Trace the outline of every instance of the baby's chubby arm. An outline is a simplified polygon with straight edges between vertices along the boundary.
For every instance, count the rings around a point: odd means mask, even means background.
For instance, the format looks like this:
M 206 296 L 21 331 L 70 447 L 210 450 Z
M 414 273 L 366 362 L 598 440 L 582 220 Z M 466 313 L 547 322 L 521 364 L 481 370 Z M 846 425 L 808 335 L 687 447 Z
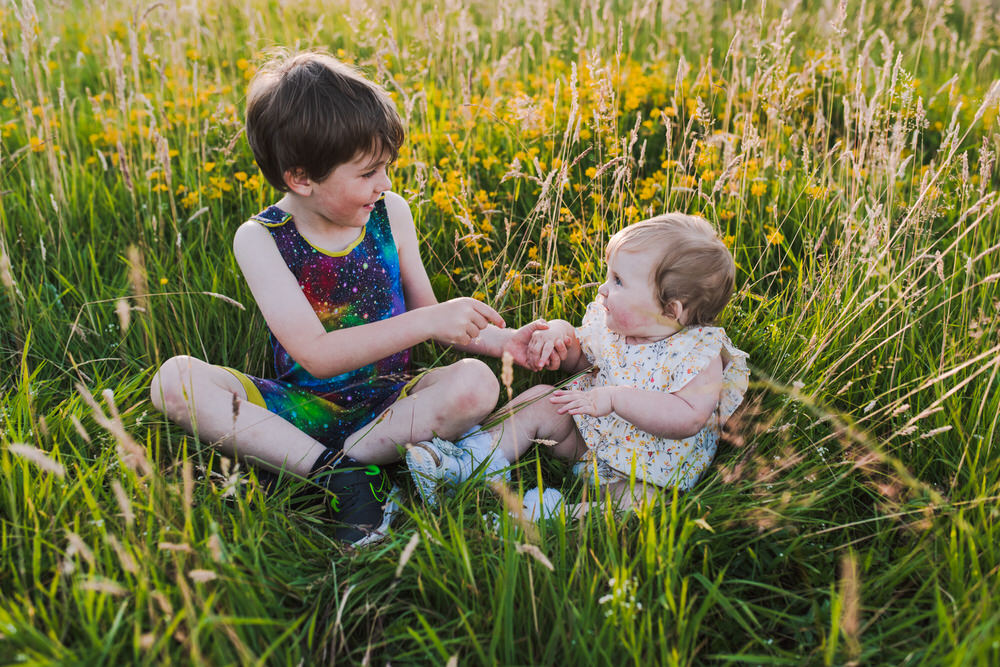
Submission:
M 604 416 L 613 412 L 642 430 L 659 437 L 681 439 L 695 435 L 703 428 L 717 407 L 722 387 L 722 359 L 717 356 L 712 362 L 679 391 L 672 393 L 621 386 L 599 387 L 584 391 L 576 390 L 557 390 L 548 398 L 552 403 L 562 406 L 556 411 L 562 414 L 586 414 L 597 417 Z

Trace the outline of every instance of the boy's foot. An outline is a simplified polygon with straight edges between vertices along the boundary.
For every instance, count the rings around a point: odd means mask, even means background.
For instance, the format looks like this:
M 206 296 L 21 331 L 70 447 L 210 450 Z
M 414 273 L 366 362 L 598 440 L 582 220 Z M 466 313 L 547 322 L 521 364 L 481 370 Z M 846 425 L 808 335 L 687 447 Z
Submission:
M 325 499 L 332 518 L 339 524 L 334 534 L 337 539 L 356 547 L 368 546 L 386 537 L 386 532 L 398 508 L 393 498 L 395 490 L 390 484 L 387 476 L 378 466 L 361 464 L 345 457 L 336 468 L 322 471 L 312 479 L 335 497 Z

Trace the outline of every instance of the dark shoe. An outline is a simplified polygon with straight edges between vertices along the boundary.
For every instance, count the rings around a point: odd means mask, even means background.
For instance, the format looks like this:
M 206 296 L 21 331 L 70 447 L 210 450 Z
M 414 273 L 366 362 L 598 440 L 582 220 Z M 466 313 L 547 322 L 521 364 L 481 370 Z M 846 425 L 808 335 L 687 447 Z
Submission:
M 398 508 L 393 498 L 394 490 L 385 472 L 377 466 L 362 464 L 344 456 L 334 468 L 319 471 L 312 480 L 328 492 L 324 500 L 332 519 L 339 524 L 334 534 L 337 539 L 357 547 L 365 546 L 377 542 L 386 537 L 386 532 Z

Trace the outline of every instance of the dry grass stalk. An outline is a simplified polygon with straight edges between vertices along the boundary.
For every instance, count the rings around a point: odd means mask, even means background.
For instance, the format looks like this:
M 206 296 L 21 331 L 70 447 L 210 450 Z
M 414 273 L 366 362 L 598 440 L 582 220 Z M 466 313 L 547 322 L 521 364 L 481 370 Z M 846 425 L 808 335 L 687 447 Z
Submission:
M 513 357 L 511 353 L 505 350 L 502 355 L 502 370 L 500 378 L 502 383 L 505 388 L 507 393 L 508 401 L 512 399 L 513 367 Z
M 115 310 L 117 317 L 118 317 L 120 329 L 122 334 L 126 332 L 130 324 L 131 310 L 127 298 L 121 298 L 116 301 Z
M 98 592 L 117 597 L 125 596 L 130 593 L 124 586 L 106 578 L 96 577 L 80 584 L 80 589 Z
M 33 446 L 22 443 L 13 443 L 8 446 L 10 452 L 32 463 L 42 470 L 50 473 L 62 479 L 65 475 L 65 470 L 64 466 L 53 459 L 43 451 Z
M 191 508 L 193 504 L 194 483 L 192 462 L 185 459 L 182 464 L 183 496 L 185 508 Z
M 138 572 L 138 567 L 134 559 L 114 534 L 106 533 L 105 539 L 113 548 L 117 555 L 122 569 L 130 574 L 134 574 Z
M 847 642 L 848 654 L 852 659 L 856 659 L 860 654 L 861 649 L 859 640 L 860 620 L 860 579 L 856 558 L 853 553 L 848 553 L 842 558 L 841 565 L 840 592 L 842 605 L 841 610 L 840 626 Z
M 148 305 L 147 295 L 149 291 L 147 277 L 147 273 L 143 257 L 137 246 L 130 245 L 127 252 L 128 258 L 130 281 L 134 298 L 136 299 L 140 308 L 145 310 Z
M 114 437 L 118 445 L 118 453 L 122 460 L 128 467 L 145 476 L 152 474 L 153 468 L 146 455 L 145 449 L 138 444 L 127 432 L 124 427 L 113 400 L 113 396 L 108 390 L 103 394 L 109 406 L 112 417 L 106 415 L 86 387 L 77 383 L 76 388 L 83 399 L 91 409 L 94 418 L 97 423 Z
M 394 577 L 399 578 L 405 566 L 412 556 L 419 543 L 421 533 L 417 532 L 412 536 L 403 550 Z
M 116 479 L 112 481 L 112 489 L 114 493 L 122 515 L 128 527 L 132 526 L 134 522 L 135 516 L 131 503 L 119 480 Z
M 550 571 L 554 571 L 554 567 L 550 560 L 548 559 L 536 545 L 519 543 L 515 547 L 517 552 L 520 553 L 529 555 Z
M 206 545 L 209 550 L 209 552 L 215 562 L 222 562 L 224 555 L 221 538 L 217 534 L 213 534 L 207 541 Z
M 218 577 L 217 573 L 213 571 L 204 569 L 193 569 L 188 572 L 188 577 L 193 581 L 199 583 L 203 583 L 217 579 Z
M 62 566 L 62 571 L 67 574 L 72 573 L 75 569 L 75 564 L 71 557 L 78 554 L 93 568 L 95 561 L 93 552 L 80 536 L 73 532 L 66 530 L 66 536 L 68 543 L 65 553 L 65 559 Z
M 492 481 L 489 485 L 492 490 L 499 496 L 510 515 L 523 531 L 529 542 L 536 543 L 540 540 L 537 526 L 532 522 L 526 519 L 523 512 L 523 499 L 512 491 L 507 486 L 500 482 L 496 481 Z

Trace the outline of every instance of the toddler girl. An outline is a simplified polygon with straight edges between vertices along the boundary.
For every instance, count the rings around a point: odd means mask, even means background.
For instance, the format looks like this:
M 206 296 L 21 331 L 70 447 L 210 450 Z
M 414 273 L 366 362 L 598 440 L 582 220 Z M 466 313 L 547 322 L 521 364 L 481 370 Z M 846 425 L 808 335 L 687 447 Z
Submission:
M 535 442 L 545 442 L 556 456 L 578 462 L 574 470 L 599 484 L 622 506 L 631 506 L 661 487 L 691 488 L 713 459 L 722 427 L 741 402 L 748 383 L 747 355 L 735 347 L 722 328 L 710 326 L 733 294 L 735 267 L 731 254 L 708 222 L 699 217 L 673 213 L 630 225 L 611 237 L 606 251 L 607 277 L 577 328 L 559 319 L 532 333 L 528 357 L 534 368 L 556 367 L 576 373 L 589 367 L 592 371 L 561 391 L 541 384 L 519 395 L 506 409 L 510 416 L 492 429 L 479 432 L 454 446 L 436 439 L 409 449 L 407 460 L 420 494 L 432 505 L 438 483 L 462 481 L 480 466 L 492 475 L 520 457 Z M 535 489 L 524 496 L 527 514 L 537 517 L 552 516 L 562 497 L 551 489 L 541 499 Z M 579 506 L 571 512 L 580 517 L 587 509 Z

